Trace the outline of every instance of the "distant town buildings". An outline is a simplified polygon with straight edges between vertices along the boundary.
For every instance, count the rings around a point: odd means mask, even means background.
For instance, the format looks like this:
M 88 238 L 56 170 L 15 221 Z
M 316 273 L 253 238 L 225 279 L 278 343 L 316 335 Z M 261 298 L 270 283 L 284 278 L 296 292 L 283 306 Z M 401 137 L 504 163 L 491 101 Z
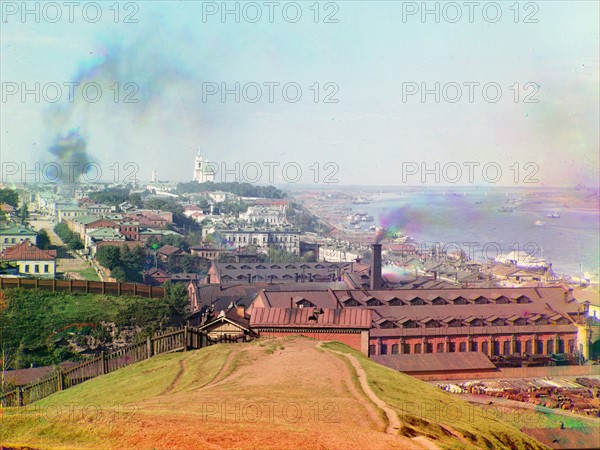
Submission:
M 301 234 L 299 231 L 287 230 L 274 230 L 256 229 L 222 229 L 215 231 L 229 246 L 235 249 L 239 249 L 254 245 L 260 252 L 266 253 L 269 249 L 284 250 L 291 253 L 300 254 L 300 238 Z
M 20 225 L 12 225 L 5 228 L 0 228 L 0 251 L 2 251 L 17 244 L 19 244 L 27 240 L 35 245 L 37 242 L 37 233 L 30 229 Z

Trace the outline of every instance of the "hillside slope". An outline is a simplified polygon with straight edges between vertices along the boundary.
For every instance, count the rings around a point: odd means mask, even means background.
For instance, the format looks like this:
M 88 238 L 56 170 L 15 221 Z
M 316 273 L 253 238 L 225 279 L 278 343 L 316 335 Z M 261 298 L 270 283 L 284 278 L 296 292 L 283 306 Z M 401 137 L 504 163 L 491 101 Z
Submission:
M 0 432 L 0 441 L 6 445 L 46 448 L 189 448 L 278 448 L 409 449 L 438 448 L 544 448 L 535 441 L 496 419 L 484 418 L 472 407 L 427 384 L 380 366 L 342 344 L 319 344 L 303 337 L 272 341 L 259 341 L 248 344 L 217 345 L 202 350 L 161 356 L 90 381 L 47 398 L 23 412 L 5 411 Z

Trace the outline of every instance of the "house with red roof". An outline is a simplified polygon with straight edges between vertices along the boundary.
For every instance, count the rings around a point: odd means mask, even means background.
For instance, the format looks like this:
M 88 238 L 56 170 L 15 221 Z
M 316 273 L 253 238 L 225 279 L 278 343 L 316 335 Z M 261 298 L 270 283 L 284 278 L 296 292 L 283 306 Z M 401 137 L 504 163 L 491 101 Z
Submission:
M 26 240 L 21 243 L 4 249 L 0 254 L 0 262 L 10 262 L 16 264 L 19 274 L 37 277 L 54 278 L 56 274 L 56 250 L 43 250 L 34 245 L 30 240 Z

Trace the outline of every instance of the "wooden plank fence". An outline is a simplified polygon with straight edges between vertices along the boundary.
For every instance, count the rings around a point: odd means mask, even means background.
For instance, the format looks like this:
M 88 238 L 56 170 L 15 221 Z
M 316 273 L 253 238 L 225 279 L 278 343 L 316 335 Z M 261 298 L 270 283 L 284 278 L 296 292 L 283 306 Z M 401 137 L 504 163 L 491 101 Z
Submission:
M 45 378 L 5 393 L 0 393 L 0 403 L 2 407 L 13 407 L 27 405 L 55 393 L 82 383 L 88 380 L 117 370 L 158 355 L 175 352 L 201 348 L 220 343 L 233 343 L 246 342 L 252 339 L 250 335 L 226 336 L 215 339 L 210 338 L 206 333 L 193 327 L 186 326 L 179 328 L 158 333 L 144 341 L 107 354 L 103 352 L 98 357 L 67 369 L 58 369 Z
M 152 298 L 165 298 L 165 288 L 135 283 L 108 282 L 100 281 L 78 280 L 34 279 L 15 277 L 0 277 L 0 290 L 11 288 L 25 288 L 45 290 L 55 292 L 55 291 L 102 294 L 138 296 Z

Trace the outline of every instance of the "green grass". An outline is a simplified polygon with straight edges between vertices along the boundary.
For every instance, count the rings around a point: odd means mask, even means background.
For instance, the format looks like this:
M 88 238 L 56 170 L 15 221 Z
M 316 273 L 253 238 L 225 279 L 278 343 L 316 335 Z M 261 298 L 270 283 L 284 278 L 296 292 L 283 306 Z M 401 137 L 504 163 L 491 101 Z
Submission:
M 449 394 L 431 385 L 373 362 L 361 353 L 341 343 L 334 342 L 323 344 L 324 348 L 345 353 L 351 353 L 357 358 L 366 372 L 369 384 L 374 393 L 396 411 L 404 425 L 400 433 L 410 437 L 421 435 L 436 441 L 442 448 L 481 448 L 540 449 L 545 447 L 533 439 L 520 432 L 518 428 L 495 417 L 484 413 L 480 408 L 460 399 L 456 399 Z M 461 441 L 453 435 L 455 431 L 465 439 Z
M 113 427 L 123 420 L 136 417 L 139 411 L 136 404 L 159 396 L 167 391 L 175 380 L 182 366 L 181 362 L 185 360 L 187 367 L 172 393 L 184 393 L 192 389 L 197 389 L 208 383 L 219 373 L 232 349 L 225 345 L 216 345 L 190 352 L 161 355 L 114 372 L 85 382 L 77 386 L 52 395 L 24 408 L 6 408 L 0 416 L 0 442 L 20 446 L 72 448 L 75 442 L 78 448 L 102 448 Z
M 42 290 L 8 289 L 3 292 L 7 299 L 8 307 L 0 310 L 0 338 L 12 363 L 11 368 L 28 368 L 32 363 L 40 366 L 58 363 L 65 359 L 76 358 L 65 343 L 65 339 L 73 339 L 77 336 L 92 335 L 103 342 L 110 343 L 111 339 L 106 330 L 101 329 L 101 322 L 114 323 L 120 329 L 125 326 L 138 326 L 149 332 L 157 328 L 159 324 L 169 325 L 169 306 L 164 299 L 153 299 L 134 297 L 42 291 Z
M 73 272 L 78 273 L 86 280 L 91 281 L 101 281 L 100 278 L 96 272 L 93 267 L 87 267 L 87 268 L 80 270 L 69 270 L 69 272 Z

